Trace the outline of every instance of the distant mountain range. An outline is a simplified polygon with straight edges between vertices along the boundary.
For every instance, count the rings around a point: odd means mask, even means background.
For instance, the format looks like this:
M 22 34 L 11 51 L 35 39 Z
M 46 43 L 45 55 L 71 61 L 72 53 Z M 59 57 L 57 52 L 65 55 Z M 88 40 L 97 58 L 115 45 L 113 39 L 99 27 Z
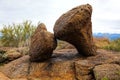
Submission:
M 120 38 L 120 34 L 114 33 L 115 34 L 109 33 L 93 33 L 93 36 L 97 38 L 108 38 L 110 40 L 114 40 Z M 2 33 L 0 33 L 0 39 L 2 37 Z
M 99 38 L 108 38 L 110 40 L 114 40 L 120 38 L 120 34 L 114 33 L 115 34 L 107 33 L 93 33 L 93 36 Z

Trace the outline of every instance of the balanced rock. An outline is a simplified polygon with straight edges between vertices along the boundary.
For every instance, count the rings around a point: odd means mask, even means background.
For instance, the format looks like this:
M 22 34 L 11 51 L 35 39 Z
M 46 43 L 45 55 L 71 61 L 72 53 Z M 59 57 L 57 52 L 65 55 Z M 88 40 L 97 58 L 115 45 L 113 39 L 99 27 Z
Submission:
M 91 5 L 87 4 L 83 5 L 82 5 L 74 8 L 61 16 L 56 22 L 54 26 L 54 33 L 55 37 L 61 40 L 62 40 L 66 41 L 70 43 L 76 47 L 79 53 L 85 56 L 89 56 L 96 55 L 96 48 L 93 42 L 92 31 L 92 24 L 91 19 L 92 9 Z
M 31 62 L 32 61 L 43 61 L 50 58 L 52 54 L 54 49 L 56 48 L 57 44 L 56 40 L 53 34 L 47 31 L 46 26 L 42 23 L 38 25 L 37 29 L 36 29 L 34 34 L 33 35 L 31 39 L 31 44 L 29 52 Z

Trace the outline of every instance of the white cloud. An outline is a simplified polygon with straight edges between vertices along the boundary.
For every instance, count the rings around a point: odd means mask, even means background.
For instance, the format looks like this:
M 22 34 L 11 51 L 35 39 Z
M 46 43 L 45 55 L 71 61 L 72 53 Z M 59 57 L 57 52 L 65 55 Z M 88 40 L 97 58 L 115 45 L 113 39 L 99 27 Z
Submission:
M 37 24 L 38 21 L 44 22 L 46 25 L 49 31 L 52 31 L 55 22 L 61 15 L 69 10 L 74 7 L 83 4 L 90 3 L 93 7 L 93 13 L 92 17 L 93 27 L 93 32 L 111 32 L 111 33 L 115 32 L 120 33 L 120 27 L 119 29 L 120 21 L 120 4 L 119 6 L 120 1 L 118 0 L 23 0 L 25 1 L 19 0 L 0 0 L 0 29 L 2 26 L 2 24 L 6 24 L 6 25 L 10 24 L 14 22 L 20 23 L 24 20 L 32 20 L 34 24 Z

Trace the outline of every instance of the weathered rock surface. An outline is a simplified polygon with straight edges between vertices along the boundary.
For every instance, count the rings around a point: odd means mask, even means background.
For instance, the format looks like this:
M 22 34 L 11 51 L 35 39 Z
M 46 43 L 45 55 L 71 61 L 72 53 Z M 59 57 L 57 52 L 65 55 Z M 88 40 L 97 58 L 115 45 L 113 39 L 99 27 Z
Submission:
M 11 50 L 7 50 L 3 51 L 5 50 L 0 50 L 0 63 L 8 62 L 16 59 L 22 56 L 22 54 L 18 52 L 16 51 L 18 50 L 12 49 Z
M 24 56 L 5 65 L 1 67 L 0 68 L 0 72 L 1 72 L 7 76 L 11 79 L 16 80 L 20 78 L 22 79 L 31 80 L 101 80 L 102 78 L 103 77 L 104 79 L 104 76 L 101 75 L 104 74 L 109 78 L 108 76 L 109 76 L 113 77 L 109 80 L 118 80 L 120 79 L 118 75 L 119 75 L 120 59 L 120 54 L 118 53 L 112 54 L 114 53 L 107 52 L 103 50 L 99 50 L 97 51 L 98 55 L 90 57 L 85 58 L 87 57 L 82 56 L 74 49 L 61 49 L 63 50 L 54 51 L 52 58 L 43 62 L 30 62 L 29 59 L 30 58 L 27 54 L 27 56 Z M 118 72 L 115 71 L 119 70 L 118 71 Z M 98 74 L 97 76 L 95 75 Z
M 105 79 L 110 80 L 120 80 L 120 65 L 116 64 L 104 64 L 102 65 L 97 66 L 94 68 L 94 72 L 96 80 L 101 80 Z
M 11 80 L 9 78 L 2 73 L 0 71 L 0 80 Z
M 92 9 L 91 5 L 87 4 L 86 5 L 82 5 L 74 8 L 61 16 L 56 22 L 54 26 L 54 31 L 55 37 L 61 40 L 67 41 L 68 42 L 74 45 L 77 49 L 80 54 L 87 56 L 96 55 L 96 47 L 94 46 L 92 34 L 92 24 L 91 19 Z
M 5 53 L 7 57 L 7 59 L 11 61 L 16 59 L 22 56 L 22 54 L 21 53 L 16 51 L 15 49 L 10 49 L 12 50 L 9 50 Z
M 21 57 L 28 54 L 29 48 L 27 47 L 11 48 L 12 47 L 0 47 L 0 63 L 7 63 Z
M 24 78 L 28 75 L 29 61 L 30 63 L 29 58 L 29 56 L 24 56 L 11 62 L 3 66 L 4 67 L 0 69 L 2 69 L 4 74 L 5 74 L 10 78 L 15 78 L 13 77 L 18 78 L 22 78 L 20 77 Z
M 54 49 L 56 48 L 57 44 L 56 39 L 55 39 L 53 34 L 47 31 L 46 26 L 42 23 L 39 25 L 38 25 L 37 29 L 36 29 L 34 34 L 33 35 L 31 39 L 31 44 L 29 52 L 31 62 L 32 61 L 43 61 L 50 58 L 52 54 Z
M 21 56 L 28 55 L 29 51 L 29 47 L 20 47 L 15 50 L 23 55 Z

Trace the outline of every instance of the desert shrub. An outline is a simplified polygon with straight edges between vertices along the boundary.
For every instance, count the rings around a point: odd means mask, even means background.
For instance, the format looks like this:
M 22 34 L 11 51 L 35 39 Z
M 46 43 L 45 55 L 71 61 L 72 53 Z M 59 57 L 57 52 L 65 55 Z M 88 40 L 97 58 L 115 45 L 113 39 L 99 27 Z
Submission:
M 104 47 L 104 49 L 116 51 L 120 51 L 120 38 L 112 41 L 111 41 L 109 45 Z
M 0 39 L 0 40 L 2 44 L 2 46 L 11 47 L 26 46 L 30 45 L 29 44 L 29 41 L 31 40 L 29 40 L 34 31 L 35 31 L 36 27 L 37 26 L 32 25 L 32 22 L 30 21 L 26 21 L 21 24 L 17 24 L 7 25 L 9 26 L 4 25 L 2 30 L 0 31 L 2 35 Z

